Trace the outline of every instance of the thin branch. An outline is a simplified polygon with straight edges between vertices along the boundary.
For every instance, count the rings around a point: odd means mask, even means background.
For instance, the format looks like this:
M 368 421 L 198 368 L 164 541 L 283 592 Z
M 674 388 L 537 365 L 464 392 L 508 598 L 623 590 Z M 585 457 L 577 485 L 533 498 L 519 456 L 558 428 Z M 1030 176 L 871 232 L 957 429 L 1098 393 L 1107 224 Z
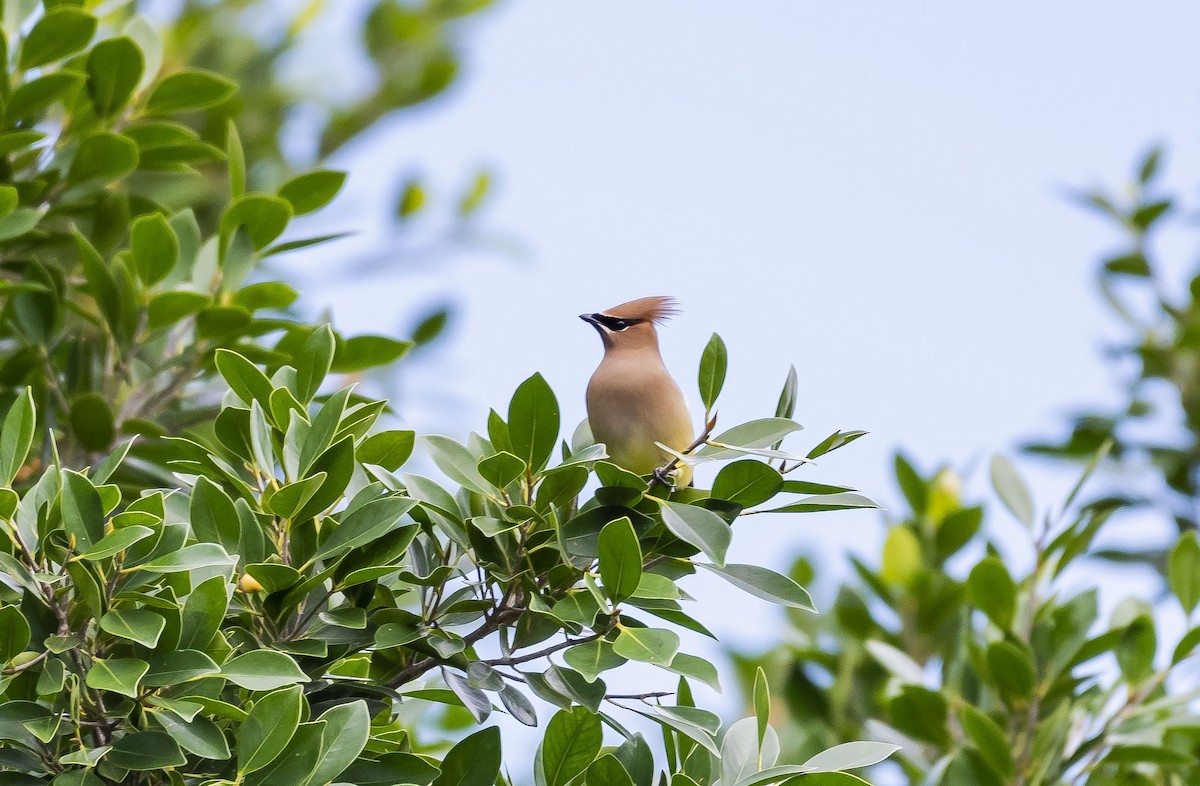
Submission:
M 656 485 L 669 485 L 669 474 L 677 468 L 680 462 L 680 457 L 673 457 L 670 461 L 654 470 L 651 474 L 649 485 L 652 487 Z M 705 429 L 694 442 L 681 452 L 684 455 L 688 455 L 706 444 L 714 431 L 717 420 L 717 414 L 715 411 L 705 424 Z

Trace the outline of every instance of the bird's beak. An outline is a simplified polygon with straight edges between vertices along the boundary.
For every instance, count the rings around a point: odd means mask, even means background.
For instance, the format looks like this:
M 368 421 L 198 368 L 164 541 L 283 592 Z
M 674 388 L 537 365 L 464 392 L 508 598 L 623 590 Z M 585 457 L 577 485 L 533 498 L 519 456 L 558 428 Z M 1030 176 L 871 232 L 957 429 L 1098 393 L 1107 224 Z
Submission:
M 596 318 L 596 314 L 590 314 L 586 313 L 581 315 L 580 313 L 579 318 L 595 327 L 599 328 L 600 323 Z

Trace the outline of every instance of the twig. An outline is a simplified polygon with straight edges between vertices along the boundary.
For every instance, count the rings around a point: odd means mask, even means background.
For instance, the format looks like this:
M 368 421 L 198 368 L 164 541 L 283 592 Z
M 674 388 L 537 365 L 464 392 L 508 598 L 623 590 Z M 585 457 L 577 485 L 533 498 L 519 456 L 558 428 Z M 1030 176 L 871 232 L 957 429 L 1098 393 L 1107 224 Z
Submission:
M 681 460 L 677 455 L 664 465 L 655 469 L 652 474 L 648 484 L 652 487 L 656 485 L 669 485 L 668 478 L 670 472 L 677 468 Z M 715 411 L 705 424 L 705 429 L 695 441 L 680 453 L 687 455 L 705 445 L 711 436 L 717 421 L 717 414 Z

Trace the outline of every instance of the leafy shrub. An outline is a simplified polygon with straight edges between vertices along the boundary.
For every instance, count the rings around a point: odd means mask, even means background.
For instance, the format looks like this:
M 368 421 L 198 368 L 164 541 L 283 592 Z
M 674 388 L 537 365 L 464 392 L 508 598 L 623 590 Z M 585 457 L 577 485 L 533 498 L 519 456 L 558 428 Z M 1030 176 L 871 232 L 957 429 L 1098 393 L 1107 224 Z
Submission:
M 273 370 L 294 359 L 315 328 L 288 314 L 298 294 L 285 283 L 252 277 L 264 260 L 329 238 L 277 242 L 294 216 L 315 211 L 335 196 L 345 176 L 323 169 L 291 178 L 273 193 L 247 191 L 245 158 L 234 125 L 228 124 L 222 149 L 211 144 L 179 120 L 232 99 L 237 85 L 214 73 L 193 69 L 158 75 L 162 46 L 145 20 L 137 16 L 117 31 L 75 5 L 59 4 L 27 21 L 33 3 L 7 3 L 5 20 L 28 32 L 8 45 L 15 65 L 1 92 L 5 106 L 0 138 L 5 164 L 0 175 L 0 247 L 4 276 L 0 286 L 0 405 L 8 406 L 23 387 L 31 387 L 41 419 L 35 430 L 59 429 L 59 457 L 67 466 L 82 467 L 111 448 L 121 434 L 143 436 L 113 480 L 130 490 L 170 483 L 163 436 L 213 421 L 220 392 L 201 383 L 212 376 L 214 351 L 229 347 Z M 203 230 L 191 206 L 173 206 L 171 184 L 195 179 L 197 167 L 216 168 L 225 161 L 229 188 L 215 226 Z M 358 372 L 397 359 L 410 344 L 381 336 L 344 337 L 334 333 L 334 370 Z M 24 483 L 52 458 L 44 451 L 17 475 Z M 91 44 L 98 29 L 114 33 Z
M 855 559 L 856 581 L 840 586 L 832 612 L 818 619 L 793 617 L 798 641 L 767 656 L 783 678 L 790 716 L 782 731 L 786 751 L 795 756 L 843 735 L 869 734 L 902 745 L 896 759 L 910 784 L 1086 784 L 1090 785 L 1195 783 L 1200 777 L 1200 734 L 1185 707 L 1190 695 L 1179 686 L 1181 665 L 1195 653 L 1200 631 L 1192 627 L 1174 633 L 1145 599 L 1123 598 L 1106 620 L 1100 615 L 1099 590 L 1064 577 L 1064 571 L 1087 556 L 1096 538 L 1121 503 L 1112 499 L 1075 506 L 1082 480 L 1065 504 L 1039 509 L 1013 465 L 998 456 L 990 472 L 997 495 L 1022 526 L 1033 560 L 1028 570 L 1015 571 L 1016 560 L 983 534 L 984 508 L 961 502 L 957 477 L 947 469 L 923 477 L 905 458 L 897 457 L 895 474 L 911 511 L 890 523 L 878 568 Z M 1183 613 L 1190 618 L 1199 600 L 1200 550 L 1193 534 L 1177 543 L 1170 558 L 1171 588 Z M 754 666 L 744 661 L 743 677 L 748 683 Z M 811 567 L 802 562 L 796 571 L 811 578 Z
M 505 419 L 492 412 L 486 438 L 474 434 L 467 446 L 437 435 L 423 440 L 451 486 L 399 471 L 414 448 L 413 432 L 372 429 L 386 406 L 343 389 L 313 404 L 335 353 L 333 333 L 316 330 L 290 365 L 270 378 L 239 353 L 218 349 L 215 362 L 230 388 L 211 433 L 172 438 L 169 464 L 188 485 L 127 497 L 110 481 L 127 451 L 124 446 L 91 470 L 75 471 L 57 461 L 23 495 L 5 489 L 1 514 L 9 540 L 0 558 L 5 587 L 0 755 L 8 768 L 59 783 L 157 783 L 165 778 L 263 783 L 493 783 L 501 768 L 495 729 L 467 736 L 440 763 L 414 753 L 394 711 L 401 699 L 464 705 L 482 724 L 497 702 L 522 723 L 537 723 L 531 695 L 564 709 L 548 723 L 538 769 L 548 783 L 562 784 L 587 767 L 589 782 L 652 783 L 645 739 L 634 733 L 615 752 L 600 748 L 599 724 L 625 729 L 600 708 L 606 702 L 663 725 L 673 753 L 669 765 L 693 781 L 753 784 L 878 760 L 892 747 L 868 742 L 830 752 L 804 767 L 770 771 L 778 746 L 759 720 L 754 733 L 731 730 L 717 746 L 718 717 L 691 705 L 689 679 L 718 687 L 714 666 L 685 652 L 670 625 L 706 632 L 683 608 L 680 581 L 700 567 L 767 601 L 810 610 L 808 595 L 795 582 L 761 567 L 725 563 L 732 523 L 743 509 L 790 490 L 778 470 L 752 459 L 739 459 L 722 468 L 712 493 L 690 488 L 671 492 L 604 461 L 604 451 L 581 430 L 557 463 L 559 409 L 551 391 L 536 374 L 517 389 Z M 772 447 L 797 426 L 778 416 L 732 428 L 696 452 L 696 461 L 760 453 L 801 463 Z M 649 663 L 682 677 L 673 705 L 661 702 L 671 691 L 629 697 L 608 694 L 601 674 L 630 660 Z M 33 398 L 27 391 L 10 409 L 0 433 L 0 461 L 9 480 L 35 443 Z M 836 508 L 844 498 L 818 492 L 797 504 Z M 578 497 L 593 472 L 602 484 L 585 503 Z

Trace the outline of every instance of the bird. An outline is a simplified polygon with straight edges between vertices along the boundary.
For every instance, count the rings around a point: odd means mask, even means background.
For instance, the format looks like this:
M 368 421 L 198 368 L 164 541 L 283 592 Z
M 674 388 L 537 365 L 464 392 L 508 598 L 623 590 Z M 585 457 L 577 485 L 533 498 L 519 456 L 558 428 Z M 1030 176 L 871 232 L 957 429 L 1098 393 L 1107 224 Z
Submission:
M 599 312 L 581 314 L 579 318 L 595 327 L 603 342 L 604 356 L 587 385 L 586 402 L 589 423 L 595 440 L 606 445 L 610 461 L 638 475 L 653 475 L 661 482 L 660 469 L 672 461 L 673 455 L 656 446 L 656 441 L 680 453 L 690 447 L 694 438 L 693 423 L 683 393 L 667 369 L 660 353 L 656 326 L 678 312 L 675 300 L 664 296 L 642 297 Z M 674 473 L 675 486 L 690 486 L 692 472 L 691 466 L 680 463 Z

